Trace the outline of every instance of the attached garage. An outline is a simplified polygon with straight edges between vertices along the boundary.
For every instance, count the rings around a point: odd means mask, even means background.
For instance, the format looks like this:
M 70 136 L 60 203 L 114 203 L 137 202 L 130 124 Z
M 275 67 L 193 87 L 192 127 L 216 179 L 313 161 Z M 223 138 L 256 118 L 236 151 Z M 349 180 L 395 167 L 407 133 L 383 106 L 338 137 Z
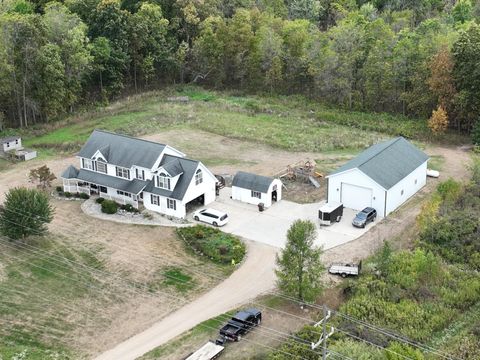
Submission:
M 282 182 L 278 179 L 273 178 L 240 171 L 234 177 L 232 183 L 232 199 L 237 200 L 251 204 L 256 205 L 263 203 L 265 207 L 270 207 L 273 203 L 281 200 L 282 194 Z
M 428 156 L 401 136 L 372 146 L 328 176 L 328 189 L 327 196 L 329 202 L 342 202 L 345 207 L 360 210 L 366 207 L 374 207 L 380 216 L 385 216 L 396 209 L 412 196 L 426 184 L 426 177 Z

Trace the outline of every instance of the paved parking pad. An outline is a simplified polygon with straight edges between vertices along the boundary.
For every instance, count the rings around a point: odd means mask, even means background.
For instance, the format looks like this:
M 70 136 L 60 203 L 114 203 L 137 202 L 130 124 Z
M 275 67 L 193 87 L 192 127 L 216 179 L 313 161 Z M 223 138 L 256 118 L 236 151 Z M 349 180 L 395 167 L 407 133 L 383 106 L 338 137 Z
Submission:
M 226 212 L 229 216 L 229 221 L 221 230 L 246 238 L 280 248 L 285 246 L 287 230 L 296 219 L 312 220 L 317 226 L 318 230 L 317 245 L 322 246 L 325 250 L 351 241 L 359 237 L 375 225 L 370 223 L 365 229 L 357 229 L 350 224 L 357 211 L 350 209 L 344 209 L 344 214 L 341 221 L 330 226 L 320 226 L 318 219 L 318 210 L 324 202 L 309 204 L 300 204 L 283 200 L 274 204 L 263 212 L 258 212 L 258 207 L 230 199 L 231 188 L 224 188 L 216 201 L 207 207 Z

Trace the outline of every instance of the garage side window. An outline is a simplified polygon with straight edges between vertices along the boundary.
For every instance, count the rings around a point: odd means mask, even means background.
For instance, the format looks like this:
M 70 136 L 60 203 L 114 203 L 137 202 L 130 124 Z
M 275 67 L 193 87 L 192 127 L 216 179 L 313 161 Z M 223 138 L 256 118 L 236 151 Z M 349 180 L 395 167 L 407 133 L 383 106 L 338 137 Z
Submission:
M 195 184 L 198 185 L 202 183 L 203 181 L 203 174 L 201 170 L 202 169 L 198 169 L 195 174 Z
M 261 199 L 261 193 L 257 191 L 253 191 L 252 189 L 251 193 L 251 197 Z
M 176 200 L 172 199 L 167 199 L 167 208 L 170 209 L 176 210 Z

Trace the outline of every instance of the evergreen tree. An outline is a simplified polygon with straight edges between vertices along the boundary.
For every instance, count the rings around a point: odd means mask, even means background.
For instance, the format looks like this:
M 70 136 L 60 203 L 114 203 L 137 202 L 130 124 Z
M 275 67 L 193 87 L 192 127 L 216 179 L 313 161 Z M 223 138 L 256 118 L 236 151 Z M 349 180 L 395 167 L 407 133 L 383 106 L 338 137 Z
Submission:
M 11 239 L 15 240 L 25 238 L 31 235 L 41 235 L 47 232 L 47 224 L 51 222 L 53 218 L 53 208 L 49 203 L 49 199 L 47 194 L 41 191 L 35 189 L 19 188 L 14 188 L 7 193 L 5 201 L 3 205 L 0 209 L 0 232 Z

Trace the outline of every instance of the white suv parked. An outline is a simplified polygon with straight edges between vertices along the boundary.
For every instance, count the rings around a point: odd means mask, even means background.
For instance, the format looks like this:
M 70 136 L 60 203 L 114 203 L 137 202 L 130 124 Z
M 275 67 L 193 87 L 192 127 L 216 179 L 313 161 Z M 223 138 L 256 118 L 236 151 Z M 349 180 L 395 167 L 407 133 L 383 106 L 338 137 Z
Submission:
M 195 221 L 200 221 L 211 224 L 211 225 L 216 226 L 221 226 L 225 225 L 228 221 L 228 215 L 225 213 L 217 210 L 211 209 L 203 209 L 195 212 L 193 217 Z

